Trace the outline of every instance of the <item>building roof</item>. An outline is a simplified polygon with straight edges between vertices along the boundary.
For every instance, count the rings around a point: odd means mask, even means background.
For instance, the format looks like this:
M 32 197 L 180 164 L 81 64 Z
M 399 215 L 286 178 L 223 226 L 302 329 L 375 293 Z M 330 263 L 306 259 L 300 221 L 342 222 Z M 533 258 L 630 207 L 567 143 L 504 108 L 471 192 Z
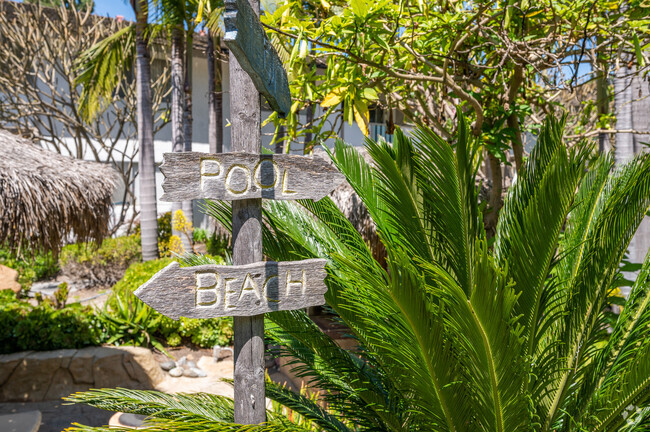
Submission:
M 27 247 L 33 249 L 58 252 L 66 239 L 72 234 L 78 241 L 100 240 L 107 234 L 112 197 L 117 181 L 117 174 L 109 165 L 73 159 L 44 149 L 24 138 L 12 134 L 4 130 L 0 130 L 0 214 L 0 243 L 15 250 Z

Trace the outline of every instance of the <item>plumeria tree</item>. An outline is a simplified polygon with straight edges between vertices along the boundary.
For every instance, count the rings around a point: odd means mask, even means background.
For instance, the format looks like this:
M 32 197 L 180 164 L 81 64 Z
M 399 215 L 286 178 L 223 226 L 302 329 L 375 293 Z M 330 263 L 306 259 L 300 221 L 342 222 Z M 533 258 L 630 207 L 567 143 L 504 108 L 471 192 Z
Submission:
M 286 125 L 288 142 L 299 140 L 307 133 L 317 141 L 331 136 L 342 122 L 324 120 L 334 118 L 356 124 L 368 135 L 369 110 L 376 106 L 387 113 L 387 132 L 393 132 L 397 112 L 403 114 L 407 123 L 429 126 L 449 140 L 457 126 L 457 105 L 470 118 L 472 134 L 480 137 L 486 152 L 486 162 L 493 192 L 490 198 L 490 209 L 497 210 L 501 207 L 502 164 L 509 162 L 506 153 L 513 152 L 516 170 L 523 164 L 522 131 L 535 131 L 544 115 L 558 107 L 576 112 L 569 120 L 569 132 L 578 138 L 597 130 L 612 129 L 610 77 L 622 62 L 639 65 L 635 73 L 645 73 L 650 54 L 646 49 L 650 40 L 647 23 L 650 5 L 640 0 L 618 3 L 607 0 L 539 1 L 518 0 L 501 2 L 492 0 L 427 2 L 419 0 L 394 1 L 342 0 L 284 0 L 262 17 L 267 29 L 287 60 L 294 103 L 286 121 L 274 119 L 278 125 Z M 327 111 L 321 118 L 305 115 L 305 123 L 298 114 L 304 111 L 310 112 L 315 104 Z M 486 213 L 486 222 L 492 229 L 495 225 L 497 212 Z M 583 86 L 590 87 L 588 97 L 576 90 Z

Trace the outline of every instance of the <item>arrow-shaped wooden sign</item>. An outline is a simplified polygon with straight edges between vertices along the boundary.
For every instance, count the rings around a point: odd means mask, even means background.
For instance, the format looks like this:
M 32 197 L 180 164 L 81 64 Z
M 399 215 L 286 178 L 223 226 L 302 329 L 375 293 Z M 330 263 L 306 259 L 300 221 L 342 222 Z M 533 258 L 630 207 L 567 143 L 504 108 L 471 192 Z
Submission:
M 226 30 L 224 41 L 235 56 L 242 68 L 248 73 L 259 92 L 266 98 L 270 105 L 281 117 L 285 117 L 290 111 L 291 105 L 291 96 L 286 72 L 278 55 L 267 37 L 259 19 L 249 4 L 247 0 L 226 0 L 224 19 Z
M 324 281 L 326 274 L 325 268 L 326 259 L 310 259 L 301 261 L 285 262 L 262 262 L 237 266 L 205 265 L 181 268 L 177 262 L 173 262 L 157 273 L 147 282 L 138 288 L 134 294 L 143 301 L 157 311 L 173 319 L 177 319 L 181 316 L 191 318 L 211 318 L 227 316 L 251 316 L 279 310 L 292 310 L 325 304 L 324 294 L 328 291 Z
M 281 200 L 310 199 L 319 200 L 334 190 L 345 178 L 336 168 L 321 159 L 292 155 L 264 155 L 240 152 L 215 154 L 191 152 L 165 153 L 161 170 L 165 177 L 162 185 L 164 193 L 160 200 L 175 202 L 192 199 L 236 200 L 258 198 Z

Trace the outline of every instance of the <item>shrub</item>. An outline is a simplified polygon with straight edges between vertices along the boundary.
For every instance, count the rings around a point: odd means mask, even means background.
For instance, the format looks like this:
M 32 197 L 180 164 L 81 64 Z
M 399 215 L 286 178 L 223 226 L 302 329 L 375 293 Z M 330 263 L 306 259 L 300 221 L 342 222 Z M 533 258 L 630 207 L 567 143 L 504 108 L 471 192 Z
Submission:
M 207 238 L 206 245 L 207 254 L 213 256 L 217 256 L 225 258 L 229 256 L 230 252 L 230 237 L 227 233 L 219 234 L 215 231 Z
M 208 239 L 210 235 L 208 231 L 206 229 L 200 228 L 195 228 L 192 234 L 194 243 L 207 243 Z
M 121 237 L 105 239 L 99 247 L 92 243 L 81 243 L 64 246 L 59 261 L 63 274 L 69 277 L 82 280 L 88 286 L 110 286 L 119 281 L 130 264 L 141 259 L 141 253 L 140 240 L 138 236 L 133 235 Z
M 231 343 L 233 334 L 232 329 L 232 320 L 227 318 L 198 320 L 185 318 L 175 321 L 156 312 L 132 294 L 141 285 L 149 280 L 155 273 L 163 268 L 172 261 L 169 257 L 142 263 L 135 263 L 130 266 L 123 277 L 113 288 L 113 292 L 107 301 L 105 309 L 99 314 L 110 336 L 108 343 L 125 344 L 143 346 L 152 345 L 163 351 L 162 341 L 171 346 L 176 346 L 182 343 L 193 343 L 201 347 L 211 347 L 215 345 L 227 345 Z
M 169 244 L 172 233 L 171 212 L 164 213 L 157 219 L 158 223 L 158 242 L 159 252 L 162 257 L 169 256 Z
M 25 350 L 36 350 L 36 351 L 84 347 L 94 345 L 99 345 L 104 341 L 105 335 L 101 324 L 90 307 L 86 307 L 76 303 L 57 310 L 47 301 L 35 307 L 26 301 L 17 299 L 16 295 L 10 290 L 2 290 L 0 294 L 0 355 Z
M 35 281 L 55 276 L 60 270 L 57 260 L 51 252 L 45 253 L 36 253 L 24 252 L 22 256 L 18 256 L 14 253 L 6 249 L 0 249 L 0 264 L 18 271 L 19 275 L 18 281 L 24 289 L 28 289 Z

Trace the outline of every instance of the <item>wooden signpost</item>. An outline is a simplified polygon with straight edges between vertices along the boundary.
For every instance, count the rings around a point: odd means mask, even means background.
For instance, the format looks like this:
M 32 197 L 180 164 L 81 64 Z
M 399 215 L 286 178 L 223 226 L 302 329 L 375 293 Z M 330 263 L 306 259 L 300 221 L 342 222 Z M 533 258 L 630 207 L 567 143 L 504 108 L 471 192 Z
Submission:
M 234 421 L 240 424 L 257 424 L 266 421 L 264 342 L 264 312 L 298 309 L 325 304 L 325 259 L 315 259 L 291 262 L 263 262 L 261 199 L 321 199 L 343 181 L 343 176 L 327 163 L 302 156 L 278 155 L 261 155 L 260 106 L 260 93 L 264 95 L 271 106 L 282 115 L 289 113 L 291 101 L 286 74 L 259 21 L 259 0 L 226 0 L 226 43 L 230 50 L 230 91 L 232 154 L 181 153 L 165 154 L 161 170 L 165 176 L 163 200 L 172 202 L 197 198 L 231 200 L 233 219 L 233 266 L 206 265 L 181 268 L 178 263 L 171 263 L 134 292 L 137 296 L 156 310 L 172 318 L 186 317 L 199 318 L 233 316 L 235 369 L 234 374 Z
M 249 75 L 259 92 L 264 95 L 273 110 L 278 112 L 281 117 L 285 117 L 290 112 L 291 104 L 291 98 L 287 76 L 280 59 L 265 33 L 257 14 L 249 4 L 247 0 L 226 0 L 224 19 L 226 30 L 224 41 L 230 50 L 238 60 L 240 65 Z

